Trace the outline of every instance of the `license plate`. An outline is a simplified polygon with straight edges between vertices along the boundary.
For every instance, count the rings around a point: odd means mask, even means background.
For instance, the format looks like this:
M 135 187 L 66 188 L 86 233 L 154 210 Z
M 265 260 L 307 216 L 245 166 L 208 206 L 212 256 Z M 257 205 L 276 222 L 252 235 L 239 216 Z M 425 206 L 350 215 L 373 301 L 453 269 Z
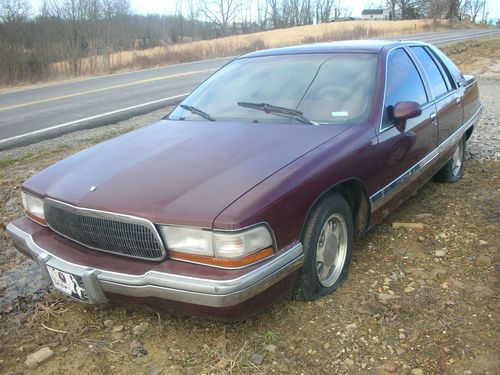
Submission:
M 48 272 L 52 280 L 54 287 L 60 291 L 72 297 L 83 301 L 88 302 L 88 295 L 83 284 L 83 280 L 80 276 L 71 274 L 57 269 L 49 266 L 47 266 Z

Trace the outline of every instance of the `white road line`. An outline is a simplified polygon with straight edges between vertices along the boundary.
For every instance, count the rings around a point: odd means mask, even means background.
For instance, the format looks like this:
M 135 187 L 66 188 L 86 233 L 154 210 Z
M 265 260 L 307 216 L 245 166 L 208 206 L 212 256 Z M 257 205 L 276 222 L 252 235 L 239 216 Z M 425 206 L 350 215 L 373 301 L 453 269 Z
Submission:
M 73 121 L 57 125 L 23 134 L 8 138 L 0 140 L 0 144 L 4 143 L 29 136 L 43 133 L 52 130 L 66 127 L 74 125 L 83 122 L 96 119 L 115 114 L 137 108 L 143 107 L 164 101 L 166 101 L 187 96 L 190 93 L 181 94 L 148 102 L 112 111 Z

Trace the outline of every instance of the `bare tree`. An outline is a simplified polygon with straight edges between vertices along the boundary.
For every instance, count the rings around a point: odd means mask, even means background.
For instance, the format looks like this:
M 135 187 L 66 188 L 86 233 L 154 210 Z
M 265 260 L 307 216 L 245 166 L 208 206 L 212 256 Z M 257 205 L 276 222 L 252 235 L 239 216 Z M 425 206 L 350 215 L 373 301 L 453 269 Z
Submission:
M 200 14 L 200 8 L 198 2 L 195 0 L 187 0 L 187 15 L 189 24 L 191 31 L 191 37 L 196 40 L 197 34 L 197 20 Z
M 301 13 L 301 19 L 298 24 L 306 25 L 314 23 L 313 22 L 313 9 L 312 0 L 302 0 L 300 15 Z
M 458 17 L 460 5 L 459 2 L 459 0 L 448 0 L 448 9 L 446 17 L 448 19 L 450 23 L 453 23 L 456 18 Z
M 449 7 L 448 0 L 427 0 L 422 3 L 424 13 L 428 18 L 432 19 L 435 24 L 439 18 L 440 19 L 446 15 L 448 11 Z
M 472 22 L 475 23 L 478 15 L 484 9 L 485 5 L 485 1 L 483 0 L 471 0 L 469 4 L 469 8 L 471 19 Z
M 28 2 L 24 0 L 0 0 L 0 21 L 4 23 L 14 23 L 25 22 L 29 17 L 31 12 L 31 8 Z
M 351 15 L 352 11 L 350 8 L 344 6 L 344 5 L 341 0 L 337 0 L 335 3 L 334 8 L 333 6 L 334 19 L 342 18 L 343 17 L 347 17 Z
M 241 4 L 240 0 L 213 0 L 209 1 L 200 1 L 200 9 L 202 13 L 206 16 L 208 20 L 218 27 L 221 31 L 222 35 L 227 35 L 228 27 L 235 19 L 237 12 L 240 8 Z
M 102 31 L 100 34 L 100 53 L 107 71 L 109 71 L 111 65 L 110 56 L 112 52 L 122 49 L 124 45 L 124 40 L 128 39 L 127 25 L 126 18 L 130 12 L 130 4 L 129 0 L 102 0 L 102 17 L 104 22 L 102 24 Z
M 280 20 L 281 16 L 280 11 L 281 11 L 280 6 L 280 4 L 278 0 L 267 0 L 267 4 L 269 5 L 269 11 L 271 18 L 272 25 L 274 29 L 281 27 L 281 23 Z
M 266 30 L 268 26 L 268 1 L 266 0 L 260 1 L 262 0 L 258 0 L 257 11 L 257 22 L 261 30 Z
M 329 22 L 331 19 L 332 9 L 335 4 L 335 0 L 316 0 L 316 22 L 318 23 Z
M 252 16 L 252 9 L 254 5 L 252 2 L 246 2 L 248 3 L 243 3 L 241 7 L 240 17 L 241 23 L 241 32 L 245 34 L 250 32 L 253 17 Z
M 399 9 L 400 13 L 402 19 L 409 19 L 418 18 L 421 8 L 423 1 L 421 0 L 396 0 L 396 3 Z M 457 1 L 455 0 L 447 0 L 450 1 Z
M 389 10 L 389 18 L 390 20 L 394 20 L 397 18 L 396 13 L 397 4 L 397 0 L 387 0 L 387 5 L 386 5 Z
M 0 70 L 4 75 L 8 76 L 9 83 L 13 82 L 21 78 L 28 73 L 29 67 L 29 57 L 24 53 L 26 45 L 25 35 L 27 28 L 26 20 L 28 19 L 30 12 L 29 4 L 24 1 L 16 0 L 0 0 Z

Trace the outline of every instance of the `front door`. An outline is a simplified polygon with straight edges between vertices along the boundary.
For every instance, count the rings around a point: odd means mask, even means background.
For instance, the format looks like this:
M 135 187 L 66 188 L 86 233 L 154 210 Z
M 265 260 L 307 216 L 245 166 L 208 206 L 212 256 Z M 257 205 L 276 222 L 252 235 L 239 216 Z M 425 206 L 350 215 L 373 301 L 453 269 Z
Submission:
M 437 148 L 437 116 L 435 103 L 430 103 L 430 98 L 427 93 L 421 76 L 413 61 L 404 48 L 398 48 L 389 52 L 387 62 L 386 85 L 383 116 L 378 134 L 379 146 L 379 184 L 382 188 L 372 197 L 372 203 L 375 210 L 383 203 L 390 199 L 410 183 L 432 158 Z M 397 102 L 410 101 L 419 103 L 422 107 L 422 112 L 420 116 L 407 120 L 404 129 L 396 127 L 396 123 L 392 117 L 392 111 Z

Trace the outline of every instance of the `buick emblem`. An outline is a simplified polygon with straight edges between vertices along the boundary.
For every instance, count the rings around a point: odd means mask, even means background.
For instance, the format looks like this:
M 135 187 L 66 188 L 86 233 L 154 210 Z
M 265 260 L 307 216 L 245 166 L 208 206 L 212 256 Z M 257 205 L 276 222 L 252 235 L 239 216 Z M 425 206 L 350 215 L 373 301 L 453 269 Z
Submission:
M 93 185 L 90 187 L 90 191 L 92 192 L 96 190 L 97 188 L 97 187 Z

